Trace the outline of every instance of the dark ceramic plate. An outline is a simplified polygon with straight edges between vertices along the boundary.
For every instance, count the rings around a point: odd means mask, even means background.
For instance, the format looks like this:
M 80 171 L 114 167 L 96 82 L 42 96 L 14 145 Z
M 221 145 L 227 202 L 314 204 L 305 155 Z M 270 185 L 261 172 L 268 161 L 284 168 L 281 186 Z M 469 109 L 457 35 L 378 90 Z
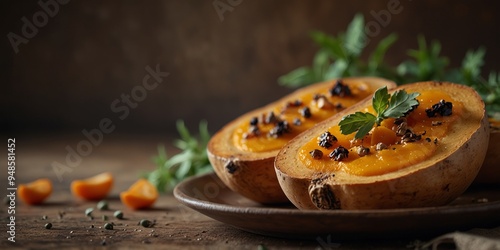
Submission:
M 268 206 L 256 203 L 228 189 L 214 173 L 184 180 L 174 190 L 175 197 L 182 203 L 191 208 L 216 220 L 246 231 L 264 235 L 289 238 L 310 238 L 314 239 L 325 236 L 337 239 L 345 239 L 394 238 L 424 236 L 434 236 L 443 233 L 480 227 L 495 227 L 500 225 L 500 187 L 478 188 L 471 189 L 447 206 L 403 209 L 361 210 L 299 210 L 290 204 Z

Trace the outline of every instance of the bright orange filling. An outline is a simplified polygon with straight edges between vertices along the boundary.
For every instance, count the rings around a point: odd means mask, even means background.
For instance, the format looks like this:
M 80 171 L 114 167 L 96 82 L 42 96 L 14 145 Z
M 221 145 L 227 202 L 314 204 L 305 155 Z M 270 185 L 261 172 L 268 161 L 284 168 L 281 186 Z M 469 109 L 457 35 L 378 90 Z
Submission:
M 329 128 L 328 131 L 338 139 L 336 143 L 328 149 L 319 146 L 317 138 L 315 138 L 301 147 L 297 156 L 298 160 L 302 162 L 307 167 L 321 172 L 332 171 L 343 171 L 350 174 L 362 176 L 370 176 L 379 175 L 392 172 L 423 161 L 432 156 L 436 149 L 440 144 L 440 140 L 445 137 L 452 123 L 461 117 L 463 110 L 463 104 L 457 100 L 454 99 L 444 92 L 438 91 L 422 91 L 416 100 L 421 104 L 407 116 L 407 124 L 413 131 L 417 135 L 421 135 L 421 139 L 413 142 L 401 142 L 401 136 L 397 135 L 393 128 L 395 119 L 386 119 L 379 126 L 374 128 L 369 134 L 362 139 L 353 141 L 355 133 L 344 135 L 340 133 L 340 129 L 338 125 Z M 441 100 L 453 103 L 452 114 L 448 116 L 437 115 L 431 118 L 427 117 L 425 110 L 432 108 L 432 105 L 437 103 Z M 340 161 L 335 161 L 329 157 L 330 152 L 341 145 L 349 150 L 348 157 Z M 359 156 L 357 150 L 359 145 L 369 148 L 370 153 L 364 156 Z M 321 159 L 314 159 L 310 153 L 313 149 L 318 149 L 322 151 L 323 155 Z M 380 142 L 384 143 L 388 148 L 377 152 L 376 145 Z M 373 113 L 373 108 L 365 108 L 364 112 L 369 112 Z
M 344 108 L 352 105 L 372 94 L 375 90 L 371 89 L 369 85 L 361 81 L 352 81 L 344 80 L 343 84 L 349 86 L 352 95 L 342 97 L 330 95 L 329 91 L 335 84 L 335 83 L 318 91 L 303 94 L 300 97 L 284 101 L 265 113 L 266 114 L 271 110 L 281 120 L 287 121 L 289 125 L 290 131 L 276 137 L 269 136 L 269 132 L 276 126 L 272 123 L 266 124 L 259 122 L 258 126 L 260 135 L 249 138 L 245 138 L 245 134 L 248 134 L 250 127 L 250 121 L 242 122 L 233 134 L 233 144 L 240 150 L 252 152 L 263 152 L 275 150 L 282 148 L 287 142 L 299 134 L 342 110 Z M 318 107 L 318 102 L 313 99 L 315 94 L 324 95 L 330 104 L 336 105 L 340 104 L 343 108 L 323 108 Z M 310 107 L 311 117 L 307 118 L 303 117 L 298 111 L 305 107 Z M 288 103 L 297 101 L 298 100 L 303 103 L 296 107 L 288 107 L 284 110 Z M 294 125 L 294 119 L 300 119 L 300 125 Z

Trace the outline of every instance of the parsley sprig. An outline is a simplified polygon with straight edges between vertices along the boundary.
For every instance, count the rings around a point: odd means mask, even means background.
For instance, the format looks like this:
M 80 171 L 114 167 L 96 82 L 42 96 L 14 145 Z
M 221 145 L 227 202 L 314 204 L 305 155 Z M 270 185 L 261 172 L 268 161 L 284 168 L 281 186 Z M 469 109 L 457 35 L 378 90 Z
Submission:
M 213 169 L 208 159 L 206 148 L 210 135 L 205 121 L 200 122 L 199 127 L 199 137 L 192 136 L 182 120 L 178 120 L 176 125 L 179 135 L 182 137 L 173 144 L 181 150 L 181 152 L 170 157 L 167 156 L 164 146 L 158 146 L 158 155 L 153 160 L 156 164 L 158 168 L 153 171 L 144 175 L 150 182 L 156 186 L 157 190 L 161 192 L 170 191 L 182 180 L 190 176 L 198 175 L 212 171 Z
M 362 56 L 368 41 L 364 30 L 366 25 L 362 14 L 357 14 L 347 28 L 345 33 L 341 32 L 335 36 L 316 31 L 311 34 L 312 40 L 320 47 L 313 60 L 312 66 L 303 66 L 285 75 L 281 76 L 278 80 L 281 85 L 295 88 L 314 83 L 347 76 L 380 76 L 394 81 L 400 84 L 422 81 L 436 80 L 443 81 L 449 81 L 470 86 L 478 92 L 485 102 L 488 115 L 496 120 L 500 120 L 500 72 L 491 72 L 487 76 L 481 70 L 484 63 L 485 49 L 481 47 L 475 50 L 470 50 L 466 52 L 460 67 L 450 68 L 450 60 L 441 54 L 441 44 L 437 41 L 427 42 L 424 36 L 417 36 L 418 48 L 408 50 L 408 59 L 397 65 L 389 65 L 384 60 L 384 56 L 397 39 L 397 35 L 393 33 L 381 40 L 365 61 Z
M 364 137 L 371 130 L 375 124 L 379 125 L 384 119 L 391 118 L 399 118 L 405 116 L 410 111 L 420 104 L 415 98 L 420 95 L 417 92 L 408 94 L 405 90 L 399 90 L 393 93 L 392 96 L 388 93 L 387 87 L 382 87 L 375 92 L 372 101 L 373 110 L 374 108 L 376 115 L 366 112 L 356 112 L 343 117 L 339 123 L 340 129 L 342 134 L 350 134 L 357 131 L 355 135 L 355 139 L 359 139 Z

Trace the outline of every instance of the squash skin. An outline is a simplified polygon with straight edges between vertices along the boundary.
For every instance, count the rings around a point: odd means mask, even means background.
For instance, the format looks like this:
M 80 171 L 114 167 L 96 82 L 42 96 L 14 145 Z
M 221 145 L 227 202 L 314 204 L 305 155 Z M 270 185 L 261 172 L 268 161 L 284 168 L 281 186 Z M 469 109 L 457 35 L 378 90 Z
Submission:
M 500 185 L 500 156 L 499 152 L 500 146 L 500 128 L 490 128 L 490 137 L 489 144 L 485 160 L 478 175 L 475 180 L 473 184 L 484 185 Z
M 275 168 L 281 187 L 291 202 L 300 209 L 378 209 L 438 206 L 447 204 L 463 193 L 474 180 L 480 169 L 486 154 L 490 132 L 483 101 L 475 91 L 468 87 L 452 83 L 436 82 L 424 82 L 405 85 L 399 87 L 411 91 L 428 90 L 434 88 L 438 88 L 450 94 L 454 98 L 464 102 L 464 118 L 459 120 L 452 126 L 448 135 L 438 142 L 447 146 L 448 150 L 443 146 L 439 147 L 433 156 L 423 162 L 410 166 L 398 171 L 376 176 L 363 177 L 350 175 L 341 172 L 335 173 L 319 173 L 307 168 L 295 159 L 297 152 L 301 145 L 318 135 L 322 131 L 339 122 L 342 116 L 352 113 L 371 104 L 371 100 L 366 100 L 351 107 L 317 125 L 288 142 L 277 155 L 275 162 Z M 463 122 L 469 125 L 463 129 Z M 464 131 L 469 134 L 464 135 Z
M 218 177 L 232 190 L 254 201 L 265 204 L 272 204 L 289 202 L 287 197 L 283 192 L 277 180 L 274 168 L 274 160 L 279 150 L 274 150 L 260 153 L 241 151 L 232 144 L 232 136 L 234 131 L 243 122 L 247 122 L 252 118 L 287 100 L 290 101 L 306 93 L 314 93 L 326 86 L 330 86 L 338 79 L 334 79 L 329 81 L 315 84 L 299 89 L 280 99 L 261 108 L 249 112 L 241 116 L 229 123 L 220 130 L 212 137 L 207 146 L 208 157 Z M 365 81 L 375 90 L 383 86 L 388 86 L 389 90 L 396 86 L 394 82 L 385 79 L 374 77 L 354 77 L 352 78 L 345 78 L 341 80 L 358 80 Z

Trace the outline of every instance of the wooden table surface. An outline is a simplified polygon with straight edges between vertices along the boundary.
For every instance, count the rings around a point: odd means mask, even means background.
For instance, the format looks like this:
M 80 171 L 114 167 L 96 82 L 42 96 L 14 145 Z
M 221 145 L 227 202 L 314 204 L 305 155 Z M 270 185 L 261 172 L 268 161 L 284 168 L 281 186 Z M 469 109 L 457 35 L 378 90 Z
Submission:
M 152 210 L 140 211 L 133 211 L 123 206 L 118 197 L 120 192 L 127 189 L 139 176 L 141 172 L 155 169 L 150 157 L 155 156 L 158 143 L 168 144 L 171 140 L 158 136 L 127 136 L 110 135 L 99 145 L 92 148 L 92 152 L 87 156 L 83 157 L 80 164 L 74 167 L 72 171 L 64 174 L 61 183 L 57 178 L 52 168 L 54 162 L 65 163 L 67 154 L 66 146 L 74 147 L 84 138 L 80 136 L 24 136 L 16 138 L 16 184 L 29 182 L 38 178 L 45 177 L 52 179 L 54 186 L 54 192 L 42 206 L 28 206 L 17 199 L 15 209 L 16 222 L 15 243 L 9 242 L 6 227 L 8 220 L 8 207 L 3 205 L 0 210 L 1 224 L 5 226 L 1 230 L 0 249 L 27 248 L 89 248 L 105 246 L 113 248 L 135 249 L 142 248 L 181 249 L 291 249 L 324 249 L 340 247 L 342 249 L 362 249 L 368 247 L 374 249 L 400 249 L 410 247 L 420 240 L 429 239 L 405 239 L 389 241 L 366 241 L 330 242 L 326 239 L 314 241 L 294 240 L 268 237 L 245 232 L 214 220 L 180 204 L 171 194 L 162 194 Z M 93 211 L 94 219 L 90 220 L 84 213 L 86 208 L 95 207 L 96 203 L 83 201 L 75 198 L 70 193 L 69 186 L 72 180 L 89 177 L 104 171 L 111 171 L 115 178 L 115 184 L 108 200 L 110 205 L 110 211 Z M 2 186 L 0 194 L 5 198 L 7 190 L 6 186 L 7 172 L 5 166 L 0 174 Z M 157 221 L 153 228 L 142 228 L 138 223 L 142 218 Z M 115 222 L 114 230 L 103 230 L 103 215 L 108 216 L 108 222 Z M 124 211 L 125 220 L 118 220 L 113 217 L 114 210 Z M 54 226 L 50 229 L 43 228 L 48 221 Z M 169 153 L 176 152 L 170 148 Z M 43 219 L 44 214 L 48 219 Z

